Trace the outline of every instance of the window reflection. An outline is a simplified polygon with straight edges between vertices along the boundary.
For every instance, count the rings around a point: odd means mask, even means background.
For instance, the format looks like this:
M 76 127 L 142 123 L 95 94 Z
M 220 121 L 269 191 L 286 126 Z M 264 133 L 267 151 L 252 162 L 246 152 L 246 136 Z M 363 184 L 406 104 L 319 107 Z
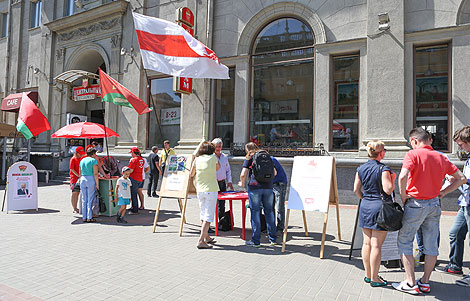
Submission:
M 250 126 L 250 140 L 260 144 L 267 144 L 283 146 L 295 146 L 299 147 L 311 145 L 313 133 L 313 62 L 314 50 L 312 46 L 314 42 L 312 33 L 306 25 L 297 19 L 289 18 L 283 18 L 273 22 L 261 31 L 255 42 L 253 60 L 253 79 Z
M 331 126 L 332 132 L 332 150 L 349 150 L 358 149 L 358 116 L 359 94 L 359 55 L 335 57 L 333 57 L 333 90 L 332 117 L 333 117 Z
M 163 140 L 170 140 L 171 146 L 176 145 L 180 138 L 181 95 L 181 94 L 173 91 L 173 78 L 161 78 L 151 80 L 151 93 L 150 106 L 153 107 L 154 111 L 149 113 L 148 139 L 150 146 L 157 145 L 162 145 Z
M 235 87 L 235 68 L 229 68 L 229 75 L 230 79 L 226 80 L 218 80 L 217 83 L 216 93 L 215 112 L 215 137 L 218 137 L 222 139 L 224 148 L 229 148 L 233 140 L 234 116 L 234 109 Z
M 415 87 L 416 99 L 415 108 L 416 116 L 415 114 L 416 125 L 424 128 L 431 132 L 433 136 L 433 147 L 437 150 L 448 150 L 449 142 L 448 132 L 449 112 L 449 93 L 449 80 L 448 45 L 440 45 L 429 47 L 417 47 L 415 51 Z

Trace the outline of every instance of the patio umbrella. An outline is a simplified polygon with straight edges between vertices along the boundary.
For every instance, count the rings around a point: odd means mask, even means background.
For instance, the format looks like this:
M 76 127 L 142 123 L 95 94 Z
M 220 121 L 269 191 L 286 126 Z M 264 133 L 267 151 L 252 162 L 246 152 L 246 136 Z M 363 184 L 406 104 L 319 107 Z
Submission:
M 74 123 L 63 127 L 50 136 L 53 138 L 102 138 L 115 136 L 120 137 L 117 133 L 110 129 L 100 124 L 88 122 L 82 122 L 78 123 Z

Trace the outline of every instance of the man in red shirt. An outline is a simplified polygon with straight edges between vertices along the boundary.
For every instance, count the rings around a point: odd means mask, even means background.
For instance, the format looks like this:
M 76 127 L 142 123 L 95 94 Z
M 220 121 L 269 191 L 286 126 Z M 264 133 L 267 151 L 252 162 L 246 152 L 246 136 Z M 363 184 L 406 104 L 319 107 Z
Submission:
M 71 201 L 74 213 L 79 213 L 79 209 L 77 207 L 78 199 L 80 192 L 80 186 L 78 182 L 80 173 L 79 163 L 85 154 L 83 147 L 77 147 L 74 154 L 70 160 L 70 188 L 72 190 Z
M 138 214 L 138 189 L 143 180 L 143 170 L 145 162 L 141 156 L 140 150 L 136 147 L 132 147 L 129 153 L 131 153 L 132 157 L 130 161 L 128 166 L 132 171 L 129 177 L 132 183 L 131 190 L 131 195 L 132 205 L 130 209 L 131 213 Z
M 415 128 L 409 132 L 409 139 L 412 149 L 405 156 L 399 178 L 400 195 L 404 205 L 403 225 L 398 235 L 398 246 L 406 272 L 406 279 L 400 283 L 392 283 L 393 287 L 398 290 L 415 295 L 421 292 L 426 293 L 430 292 L 429 278 L 437 260 L 439 227 L 441 211 L 440 199 L 466 182 L 466 178 L 459 170 L 446 156 L 432 149 L 432 137 L 430 133 L 422 128 Z M 415 282 L 413 250 L 413 243 L 417 230 L 421 227 L 423 234 L 423 240 L 425 259 L 424 276 Z M 441 190 L 443 180 L 446 175 L 450 175 L 455 179 L 452 184 Z

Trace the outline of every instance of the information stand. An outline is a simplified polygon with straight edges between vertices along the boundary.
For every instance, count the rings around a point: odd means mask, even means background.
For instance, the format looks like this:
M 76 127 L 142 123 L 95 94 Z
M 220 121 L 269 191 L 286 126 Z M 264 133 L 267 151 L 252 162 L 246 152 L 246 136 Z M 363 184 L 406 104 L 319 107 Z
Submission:
M 355 222 L 351 244 L 349 255 L 349 260 L 351 260 L 352 256 L 352 252 L 355 250 L 360 250 L 362 249 L 363 239 L 362 232 L 362 228 L 358 227 L 358 223 L 359 213 L 361 202 L 363 200 L 359 200 L 359 203 L 357 209 Z
M 324 250 L 329 209 L 329 205 L 335 205 L 336 209 L 338 233 L 338 239 L 341 240 L 338 197 L 336 173 L 336 167 L 334 157 L 328 156 L 295 156 L 294 160 L 288 201 L 286 221 L 283 238 L 282 252 L 285 251 L 290 210 L 302 210 L 304 225 L 305 235 L 308 236 L 307 224 L 305 211 L 315 211 L 325 213 L 323 227 L 320 255 L 320 259 L 324 257 Z
M 14 164 L 8 169 L 7 176 L 6 194 L 7 198 L 7 212 L 13 210 L 23 210 L 34 209 L 38 210 L 38 186 L 37 169 L 30 163 L 25 161 L 21 161 Z
M 397 241 L 398 239 L 398 231 L 394 231 L 392 232 L 388 232 L 381 249 L 381 261 L 398 260 L 401 258 L 399 253 Z M 349 261 L 352 257 L 352 252 L 355 250 L 361 250 L 363 242 L 363 238 L 362 229 L 358 225 L 358 220 L 360 207 L 362 200 L 360 199 L 359 204 L 357 209 L 356 218 L 352 240 L 349 255 Z
M 166 164 L 161 186 L 159 193 L 158 191 L 159 198 L 153 226 L 153 233 L 155 233 L 160 208 L 163 197 L 170 198 L 174 198 L 178 199 L 178 202 L 181 213 L 181 222 L 179 232 L 180 237 L 182 234 L 183 224 L 186 223 L 185 214 L 189 191 L 190 191 L 190 171 L 194 159 L 194 155 L 171 155 L 168 159 L 168 164 Z M 182 203 L 182 198 L 185 201 Z

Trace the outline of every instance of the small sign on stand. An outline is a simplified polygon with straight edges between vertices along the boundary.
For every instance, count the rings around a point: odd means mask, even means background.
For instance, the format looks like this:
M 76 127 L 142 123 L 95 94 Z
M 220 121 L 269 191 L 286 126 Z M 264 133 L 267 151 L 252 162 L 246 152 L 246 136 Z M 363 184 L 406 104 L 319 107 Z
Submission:
M 329 205 L 336 205 L 336 210 L 338 233 L 338 239 L 341 240 L 338 196 L 336 172 L 336 167 L 334 157 L 328 156 L 295 156 L 294 161 L 288 201 L 286 221 L 283 238 L 282 251 L 283 253 L 285 250 L 290 211 L 293 209 L 302 211 L 304 225 L 305 235 L 308 236 L 307 224 L 305 211 L 316 211 L 324 213 L 324 219 L 320 254 L 320 258 L 324 258 L 324 250 L 329 209 Z
M 159 197 L 153 225 L 153 233 L 155 233 L 159 213 L 161 204 L 163 198 L 174 198 L 178 199 L 178 202 L 181 213 L 181 221 L 179 233 L 181 237 L 184 223 L 186 223 L 185 216 L 186 207 L 189 193 L 192 189 L 190 181 L 190 170 L 192 166 L 194 158 L 194 155 L 172 155 L 168 157 L 168 164 L 166 164 L 161 186 L 160 190 L 158 193 Z M 184 204 L 182 201 L 184 198 Z
M 30 163 L 25 161 L 21 161 L 14 164 L 8 169 L 7 178 L 6 194 L 7 200 L 7 211 L 18 210 L 25 210 L 34 209 L 38 210 L 38 187 L 37 169 Z

